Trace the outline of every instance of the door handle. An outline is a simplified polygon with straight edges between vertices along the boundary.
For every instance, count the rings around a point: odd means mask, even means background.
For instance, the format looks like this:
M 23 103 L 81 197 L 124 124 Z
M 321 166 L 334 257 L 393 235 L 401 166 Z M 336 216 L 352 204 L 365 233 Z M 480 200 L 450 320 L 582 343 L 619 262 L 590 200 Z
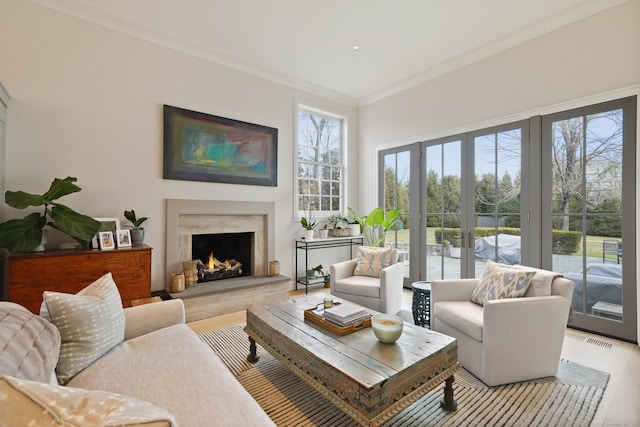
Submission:
M 473 249 L 474 248 L 474 244 L 473 232 L 469 231 L 468 234 L 468 247 L 469 249 Z

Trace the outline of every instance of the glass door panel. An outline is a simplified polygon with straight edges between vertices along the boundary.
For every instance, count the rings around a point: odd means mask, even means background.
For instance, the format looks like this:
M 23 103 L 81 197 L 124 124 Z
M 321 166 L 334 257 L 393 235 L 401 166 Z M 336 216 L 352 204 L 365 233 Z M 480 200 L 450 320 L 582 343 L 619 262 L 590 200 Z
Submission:
M 428 145 L 424 148 L 425 215 L 426 225 L 424 239 L 426 246 L 425 252 L 426 276 L 427 281 L 438 279 L 450 279 L 462 277 L 462 261 L 464 240 L 462 230 L 462 140 L 456 140 L 447 142 Z
M 618 109 L 598 114 L 580 116 L 552 122 L 553 198 L 552 202 L 553 234 L 553 269 L 566 275 L 576 283 L 573 301 L 574 312 L 589 315 L 601 316 L 598 305 L 612 308 L 611 304 L 620 306 L 619 316 L 612 320 L 622 321 L 622 264 L 618 249 L 622 247 L 622 110 Z
M 395 230 L 389 230 L 386 235 L 385 246 L 391 246 L 404 253 L 405 267 L 405 286 L 410 286 L 410 208 L 411 204 L 410 197 L 411 170 L 410 165 L 411 158 L 410 151 L 401 151 L 382 155 L 382 161 L 384 169 L 383 184 L 383 201 L 385 213 L 395 208 L 401 213 L 401 220 Z
M 473 138 L 475 175 L 474 184 L 474 226 L 475 277 L 480 277 L 487 259 L 510 265 L 522 263 L 521 248 L 521 195 L 522 129 L 519 127 L 498 132 L 481 134 Z

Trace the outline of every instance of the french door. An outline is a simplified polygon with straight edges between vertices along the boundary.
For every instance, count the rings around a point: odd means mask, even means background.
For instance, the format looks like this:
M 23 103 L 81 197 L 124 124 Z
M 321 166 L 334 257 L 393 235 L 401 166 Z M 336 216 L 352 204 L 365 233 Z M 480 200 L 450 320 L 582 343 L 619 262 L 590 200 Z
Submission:
M 637 340 L 636 271 L 636 96 L 545 116 L 535 116 L 523 121 L 411 145 L 381 152 L 380 163 L 386 172 L 381 175 L 380 200 L 386 208 L 397 207 L 403 214 L 403 229 L 387 235 L 387 243 L 404 248 L 407 262 L 405 285 L 418 280 L 479 277 L 488 259 L 508 264 L 524 264 L 559 272 L 575 282 L 571 326 L 633 341 Z
M 487 259 L 510 265 L 530 263 L 528 247 L 524 243 L 530 234 L 528 208 L 529 135 L 529 121 L 521 121 L 506 125 L 469 133 L 470 147 L 470 164 L 474 172 L 468 184 L 472 189 L 471 197 L 473 204 L 467 213 L 473 226 L 473 253 L 469 253 L 469 277 L 480 277 Z
M 402 228 L 387 233 L 386 244 L 405 251 L 405 287 L 414 281 L 479 277 L 487 259 L 509 262 L 513 264 L 523 262 L 520 246 L 521 235 L 528 235 L 527 222 L 522 223 L 522 193 L 527 186 L 526 181 L 522 179 L 522 159 L 528 140 L 528 122 L 524 121 L 480 131 L 421 143 L 382 152 L 379 160 L 384 170 L 380 180 L 380 198 L 386 210 L 396 207 L 403 215 Z
M 424 222 L 423 247 L 426 267 L 424 274 L 425 280 L 479 277 L 488 259 L 517 265 L 523 262 L 521 246 L 521 234 L 528 235 L 527 222 L 522 221 L 522 193 L 526 187 L 526 180 L 522 181 L 523 150 L 528 146 L 528 121 L 523 121 L 448 138 L 422 143 L 423 213 Z
M 575 283 L 572 305 L 573 311 L 572 326 L 632 341 L 637 339 L 636 260 L 636 98 L 632 97 L 562 112 L 542 117 L 542 156 L 543 172 L 541 182 L 541 209 L 542 227 L 541 244 L 542 264 L 548 269 L 562 273 Z

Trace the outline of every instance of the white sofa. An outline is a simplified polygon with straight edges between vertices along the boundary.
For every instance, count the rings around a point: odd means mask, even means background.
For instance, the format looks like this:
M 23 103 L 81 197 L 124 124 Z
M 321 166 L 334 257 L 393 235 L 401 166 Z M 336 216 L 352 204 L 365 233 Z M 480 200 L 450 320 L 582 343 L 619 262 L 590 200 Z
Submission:
M 437 280 L 431 282 L 431 329 L 456 338 L 458 342 L 458 355 L 460 364 L 486 384 L 491 386 L 556 375 L 560 359 L 573 289 L 573 282 L 553 273 L 537 270 L 535 281 L 541 286 L 531 285 L 525 297 L 488 300 L 482 306 L 470 301 L 479 279 Z M 549 284 L 548 291 L 544 288 L 544 276 Z
M 58 417 L 71 417 L 77 425 L 126 425 L 200 427 L 207 426 L 274 426 L 272 421 L 215 354 L 185 323 L 184 307 L 181 300 L 177 299 L 123 309 L 125 319 L 124 340 L 75 375 L 63 386 L 48 380 L 54 373 L 60 347 L 60 332 L 52 323 L 16 304 L 0 301 L 0 425 L 15 426 L 66 425 Z M 105 407 L 105 402 L 120 405 L 109 410 L 105 417 L 117 417 L 110 423 L 96 419 L 96 413 Z M 68 400 L 64 404 L 59 401 L 63 395 Z

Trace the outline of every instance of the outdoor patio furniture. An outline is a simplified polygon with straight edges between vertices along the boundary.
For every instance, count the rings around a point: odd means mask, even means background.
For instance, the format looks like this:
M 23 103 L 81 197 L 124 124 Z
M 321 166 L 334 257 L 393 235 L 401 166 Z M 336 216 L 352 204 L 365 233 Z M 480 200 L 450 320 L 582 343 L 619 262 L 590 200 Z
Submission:
M 613 260 L 605 256 L 607 255 L 612 255 L 615 257 L 617 264 L 620 264 L 620 260 L 622 256 L 622 248 L 619 241 L 615 240 L 603 240 L 602 244 L 603 246 L 603 256 L 602 254 L 603 263 L 609 262 L 613 262 Z
M 592 313 L 594 307 L 599 301 L 611 304 L 622 305 L 622 265 L 617 265 L 592 263 L 587 265 L 586 269 L 577 273 L 563 273 L 565 277 L 575 282 L 572 304 L 573 310 L 578 313 L 593 314 L 601 313 L 596 308 L 595 313 Z M 583 312 L 583 306 L 584 282 L 586 278 L 586 306 Z

